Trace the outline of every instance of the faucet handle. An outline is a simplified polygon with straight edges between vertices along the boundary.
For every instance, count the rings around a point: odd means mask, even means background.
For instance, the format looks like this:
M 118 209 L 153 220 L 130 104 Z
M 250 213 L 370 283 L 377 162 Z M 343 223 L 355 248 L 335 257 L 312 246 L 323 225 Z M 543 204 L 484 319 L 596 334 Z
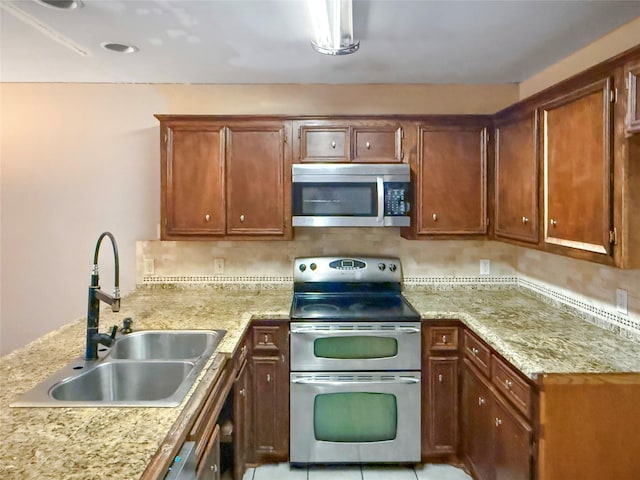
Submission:
M 118 328 L 117 324 L 116 326 L 115 324 L 111 329 L 111 331 L 110 338 L 113 339 L 115 338 Z
M 132 321 L 131 317 L 127 317 L 123 319 L 123 324 L 121 330 L 122 334 L 127 334 L 132 333 L 133 330 L 132 330 L 131 326 L 133 321 Z

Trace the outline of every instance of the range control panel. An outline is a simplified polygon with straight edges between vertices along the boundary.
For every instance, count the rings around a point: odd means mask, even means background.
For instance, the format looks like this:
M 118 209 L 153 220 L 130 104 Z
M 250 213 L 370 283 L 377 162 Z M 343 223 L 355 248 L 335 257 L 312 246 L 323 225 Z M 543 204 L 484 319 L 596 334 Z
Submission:
M 294 282 L 391 282 L 400 283 L 402 279 L 402 272 L 399 258 L 385 257 L 305 257 L 294 259 Z

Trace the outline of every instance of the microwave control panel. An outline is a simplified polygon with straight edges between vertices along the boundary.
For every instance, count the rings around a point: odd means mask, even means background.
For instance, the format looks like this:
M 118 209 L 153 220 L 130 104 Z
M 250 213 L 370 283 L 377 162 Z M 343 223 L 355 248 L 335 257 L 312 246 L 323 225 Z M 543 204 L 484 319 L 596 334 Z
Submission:
M 385 183 L 384 188 L 385 207 L 384 216 L 405 216 L 409 214 L 409 183 Z

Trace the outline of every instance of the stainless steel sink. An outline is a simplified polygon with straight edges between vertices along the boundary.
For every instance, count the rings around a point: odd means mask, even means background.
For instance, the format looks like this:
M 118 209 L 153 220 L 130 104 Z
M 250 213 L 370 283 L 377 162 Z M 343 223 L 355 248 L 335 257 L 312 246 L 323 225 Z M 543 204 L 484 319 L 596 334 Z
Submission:
M 226 332 L 222 330 L 211 331 L 181 330 L 141 331 L 117 338 L 113 346 L 96 361 L 75 360 L 46 379 L 9 406 L 16 407 L 170 407 L 180 404 Z
M 179 401 L 186 392 L 179 391 L 179 387 L 190 387 L 184 381 L 194 369 L 194 364 L 186 361 L 156 362 L 122 361 L 124 362 L 108 362 L 100 364 L 86 372 L 59 383 L 50 389 L 50 395 L 54 400 L 72 402 L 91 402 L 104 403 L 154 401 Z
M 205 331 L 189 330 L 179 331 L 175 330 L 169 331 L 159 330 L 157 331 L 142 331 L 129 334 L 118 339 L 109 352 L 108 356 L 117 359 L 156 360 L 191 359 L 199 357 L 217 345 L 225 332 L 221 330 L 215 331 Z

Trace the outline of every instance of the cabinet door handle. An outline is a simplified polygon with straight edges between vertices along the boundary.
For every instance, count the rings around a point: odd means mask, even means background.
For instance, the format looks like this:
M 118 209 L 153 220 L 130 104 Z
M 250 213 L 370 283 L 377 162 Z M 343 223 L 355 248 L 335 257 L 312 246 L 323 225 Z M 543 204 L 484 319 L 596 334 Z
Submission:
M 264 343 L 267 344 L 269 343 L 269 338 L 267 334 L 265 334 L 264 337 Z
M 443 381 L 443 376 L 444 375 L 440 374 L 438 376 L 438 380 L 441 384 Z
M 479 351 L 477 348 L 473 347 L 472 348 L 471 350 L 473 355 L 476 356 L 478 355 Z
M 205 217 L 205 221 L 208 222 L 209 222 L 211 217 L 210 218 L 210 214 L 206 214 Z
M 271 375 L 269 374 L 267 374 L 267 382 L 271 382 Z
M 502 420 L 500 418 L 496 417 L 495 419 L 495 423 L 496 427 L 500 427 L 498 426 L 502 425 Z
M 550 222 L 551 226 L 555 227 L 557 225 L 557 221 L 553 219 L 550 219 Z
M 210 470 L 217 473 L 218 469 L 218 468 L 217 464 L 214 464 L 210 466 Z
M 243 389 L 241 389 L 239 393 L 241 397 L 245 397 L 245 393 L 246 394 L 244 387 Z
M 244 214 L 241 214 L 240 217 L 240 221 L 243 222 L 245 221 L 245 217 Z
M 442 337 L 442 342 L 443 344 L 447 344 L 447 337 L 448 336 L 444 335 Z
M 432 217 L 434 222 L 437 221 L 437 214 L 435 213 L 433 213 Z
M 486 401 L 483 397 L 478 397 L 478 405 L 481 406 L 485 405 Z
M 528 218 L 525 216 L 522 217 L 522 222 L 523 224 L 527 224 L 528 222 Z
M 504 384 L 506 389 L 509 390 L 510 390 L 511 386 L 512 386 L 512 382 L 511 381 L 507 379 L 508 380 L 505 380 Z
M 331 146 L 334 150 L 336 147 L 336 142 L 334 141 L 332 141 Z
M 366 143 L 365 145 L 367 149 L 370 149 L 370 142 L 366 142 Z

